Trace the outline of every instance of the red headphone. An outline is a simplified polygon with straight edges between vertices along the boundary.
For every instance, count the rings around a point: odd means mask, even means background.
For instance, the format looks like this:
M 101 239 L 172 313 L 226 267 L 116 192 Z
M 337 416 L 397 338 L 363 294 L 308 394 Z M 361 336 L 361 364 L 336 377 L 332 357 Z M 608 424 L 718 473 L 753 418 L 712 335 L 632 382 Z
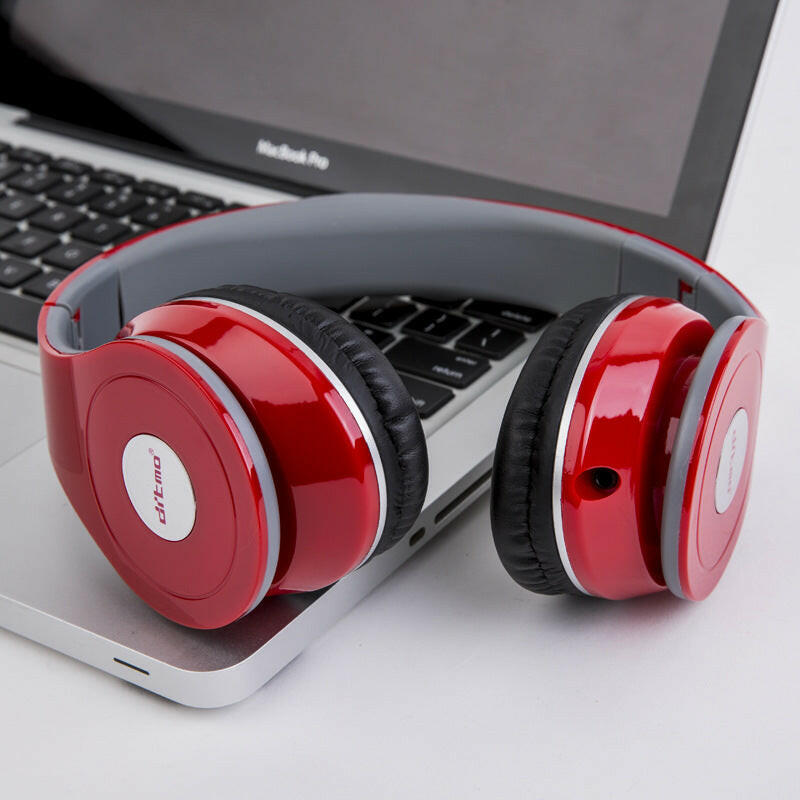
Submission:
M 50 453 L 61 484 L 84 524 L 124 580 L 159 613 L 186 626 L 214 629 L 240 618 L 269 594 L 316 590 L 329 585 L 405 538 L 424 505 L 428 472 L 425 438 L 413 401 L 383 353 L 349 321 L 300 295 L 336 292 L 424 293 L 453 291 L 525 301 L 562 314 L 545 329 L 519 376 L 502 422 L 494 460 L 491 513 L 496 548 L 509 575 L 529 590 L 550 594 L 567 592 L 621 598 L 667 589 L 681 597 L 702 600 L 717 583 L 731 555 L 743 519 L 756 435 L 766 324 L 746 298 L 704 264 L 669 247 L 613 226 L 545 210 L 451 198 L 381 195 L 341 195 L 216 215 L 145 237 L 99 257 L 64 281 L 44 306 L 39 331 Z

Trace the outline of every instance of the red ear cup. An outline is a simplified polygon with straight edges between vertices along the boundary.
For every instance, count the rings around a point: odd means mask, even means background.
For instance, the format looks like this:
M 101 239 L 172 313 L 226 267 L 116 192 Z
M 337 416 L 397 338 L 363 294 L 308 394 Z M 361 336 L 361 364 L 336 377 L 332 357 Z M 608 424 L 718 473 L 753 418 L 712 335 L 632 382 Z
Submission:
M 562 316 L 545 331 L 521 373 L 504 418 L 496 452 L 492 502 L 492 526 L 498 552 L 507 570 L 522 586 L 542 593 L 581 592 L 608 598 L 623 598 L 679 586 L 681 596 L 703 596 L 699 586 L 709 590 L 723 569 L 740 523 L 749 468 L 745 463 L 729 515 L 717 520 L 708 510 L 709 474 L 717 474 L 725 436 L 738 409 L 746 406 L 754 429 L 760 381 L 759 351 L 764 345 L 754 330 L 731 345 L 723 331 L 719 334 L 728 343 L 725 358 L 712 340 L 713 329 L 702 316 L 674 301 L 654 298 L 613 297 L 587 303 Z M 709 551 L 715 579 L 697 576 L 696 542 Z M 669 565 L 662 567 L 662 518 L 672 529 Z M 692 466 L 677 472 L 671 458 L 676 441 L 686 462 Z M 679 508 L 693 512 L 693 524 L 674 512 L 677 497 Z M 760 320 L 739 321 L 748 329 L 764 330 Z M 721 458 L 735 462 L 729 446 Z M 701 377 L 708 372 L 718 376 L 710 382 Z M 753 454 L 749 432 L 747 453 Z
M 185 348 L 143 340 L 114 341 L 94 350 L 75 365 L 75 397 L 88 399 L 86 407 L 77 409 L 82 425 L 88 481 L 70 496 L 87 528 L 116 570 L 134 591 L 162 615 L 190 627 L 211 628 L 226 624 L 250 610 L 272 585 L 281 552 L 281 526 L 274 481 L 256 433 L 241 405 L 215 372 Z
M 661 549 L 664 574 L 669 589 L 678 596 L 696 600 L 704 599 L 717 584 L 731 556 L 743 520 L 753 460 L 763 369 L 762 356 L 765 346 L 766 324 L 760 319 L 738 317 L 727 320 L 717 330 L 702 356 L 687 394 L 671 447 L 672 452 L 666 484 L 661 529 Z
M 137 593 L 163 615 L 188 626 L 208 628 L 229 624 L 252 608 L 266 594 L 313 590 L 329 585 L 402 536 L 419 513 L 427 485 L 427 457 L 421 425 L 411 399 L 385 358 L 369 340 L 335 314 L 306 300 L 245 287 L 225 287 L 201 293 L 206 299 L 176 301 L 141 314 L 124 328 L 118 340 L 93 351 L 104 354 L 102 367 L 96 365 L 97 388 L 87 414 L 86 435 L 91 484 L 105 524 L 89 528 L 112 563 Z

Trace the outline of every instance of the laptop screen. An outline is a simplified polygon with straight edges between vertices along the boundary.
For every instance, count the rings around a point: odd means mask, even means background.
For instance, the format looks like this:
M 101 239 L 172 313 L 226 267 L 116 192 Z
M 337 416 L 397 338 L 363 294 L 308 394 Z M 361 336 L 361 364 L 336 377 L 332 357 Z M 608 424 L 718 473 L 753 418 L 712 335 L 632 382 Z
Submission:
M 224 6 L 209 0 L 140 0 L 136 2 L 17 0 L 5 8 L 12 48 L 61 83 L 62 101 L 15 102 L 46 116 L 136 139 L 214 162 L 324 190 L 386 190 L 442 192 L 548 205 L 635 227 L 703 255 L 707 246 L 775 5 L 761 0 L 539 0 L 477 0 L 387 0 L 295 1 L 243 0 Z M 71 87 L 77 92 L 71 108 L 63 108 Z

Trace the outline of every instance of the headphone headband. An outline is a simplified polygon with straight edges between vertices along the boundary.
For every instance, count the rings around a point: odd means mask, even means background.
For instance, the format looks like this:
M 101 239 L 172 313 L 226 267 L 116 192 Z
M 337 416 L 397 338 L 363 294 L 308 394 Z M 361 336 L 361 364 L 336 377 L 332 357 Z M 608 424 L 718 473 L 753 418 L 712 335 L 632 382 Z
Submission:
M 530 304 L 558 313 L 586 300 L 605 295 L 631 292 L 675 298 L 706 316 L 715 327 L 734 315 L 759 316 L 755 308 L 730 284 L 697 259 L 643 236 L 603 223 L 548 210 L 466 199 L 428 196 L 355 194 L 327 196 L 227 213 L 176 226 L 100 257 L 62 283 L 48 302 L 42 325 L 50 346 L 64 354 L 90 349 L 112 339 L 128 319 L 186 292 L 222 283 L 253 284 L 300 295 L 390 293 L 458 293 Z

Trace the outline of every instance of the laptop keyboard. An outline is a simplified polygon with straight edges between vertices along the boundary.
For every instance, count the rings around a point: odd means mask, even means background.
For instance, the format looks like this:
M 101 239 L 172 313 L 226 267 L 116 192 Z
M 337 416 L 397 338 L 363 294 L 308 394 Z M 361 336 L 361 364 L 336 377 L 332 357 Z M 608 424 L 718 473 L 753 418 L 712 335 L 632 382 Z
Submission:
M 0 141 L 0 330 L 35 342 L 37 317 L 45 299 L 68 274 L 102 252 L 132 238 L 194 217 L 243 206 L 189 189 Z M 530 341 L 531 335 L 553 318 L 551 314 L 529 307 L 468 298 L 415 296 L 411 297 L 324 297 L 316 299 L 355 323 L 386 355 L 405 382 L 423 419 L 431 417 L 492 368 Z
M 553 315 L 531 307 L 454 297 L 371 297 L 356 298 L 325 297 L 317 299 L 357 325 L 385 354 L 405 382 L 422 419 L 427 419 L 454 399 L 457 391 L 466 389 L 490 370 L 493 364 L 504 359 L 525 345 L 530 345 L 530 338 L 552 319 Z
M 65 276 L 99 254 L 127 240 L 159 228 L 208 213 L 237 207 L 218 198 L 110 169 L 24 147 L 14 147 L 0 140 L 0 330 L 35 342 L 37 319 L 42 303 Z

